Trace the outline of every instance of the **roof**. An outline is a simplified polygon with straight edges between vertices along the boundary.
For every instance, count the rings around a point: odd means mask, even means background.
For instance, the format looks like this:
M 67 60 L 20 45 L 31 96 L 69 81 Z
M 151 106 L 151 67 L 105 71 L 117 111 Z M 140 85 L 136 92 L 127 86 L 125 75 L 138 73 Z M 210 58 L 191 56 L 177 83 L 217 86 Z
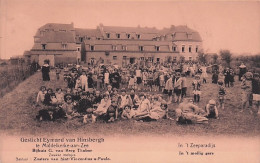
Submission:
M 45 32 L 44 36 L 42 36 L 40 40 L 44 43 L 44 42 L 46 43 L 50 42 L 55 43 L 60 43 L 65 42 L 63 43 L 70 42 L 74 43 L 75 42 L 75 38 L 73 33 L 71 32 L 60 32 L 50 31 L 46 33 Z
M 99 31 L 101 30 L 95 29 L 89 29 L 75 28 L 76 35 L 83 36 L 93 37 L 94 36 L 102 36 L 101 32 Z
M 155 33 L 155 34 L 159 33 L 159 30 L 154 27 L 154 28 L 143 27 L 137 26 L 139 27 L 126 27 L 110 26 L 106 26 L 100 25 L 99 28 L 101 29 L 105 32 L 112 32 L 127 33 L 141 33 L 139 34 L 144 33 Z
M 39 28 L 39 30 L 54 29 L 54 31 L 59 31 L 60 29 L 69 31 L 74 30 L 74 26 L 73 23 L 69 24 L 52 23 L 47 23 L 49 24 L 46 24 Z

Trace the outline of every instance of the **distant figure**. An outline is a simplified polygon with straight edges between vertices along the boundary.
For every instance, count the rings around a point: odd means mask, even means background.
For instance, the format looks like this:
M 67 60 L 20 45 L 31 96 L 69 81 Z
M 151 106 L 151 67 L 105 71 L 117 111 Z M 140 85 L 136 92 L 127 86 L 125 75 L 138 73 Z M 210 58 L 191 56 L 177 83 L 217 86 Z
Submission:
M 49 63 L 46 59 L 44 62 L 44 65 L 42 67 L 42 75 L 43 81 L 50 81 L 50 75 L 49 77 L 50 68 Z
M 239 74 L 239 81 L 242 81 L 241 77 L 247 72 L 246 66 L 245 66 L 243 62 L 239 67 L 239 71 L 240 69 Z

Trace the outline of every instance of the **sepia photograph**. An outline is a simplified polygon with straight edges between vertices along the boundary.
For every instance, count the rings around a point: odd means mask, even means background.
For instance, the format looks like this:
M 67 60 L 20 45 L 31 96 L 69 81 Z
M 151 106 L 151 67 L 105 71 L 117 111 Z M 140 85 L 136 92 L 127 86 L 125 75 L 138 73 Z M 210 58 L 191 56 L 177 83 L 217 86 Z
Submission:
M 260 163 L 260 158 L 260 8 L 259 1 L 147 1 L 131 1 L 103 0 L 99 1 L 83 0 L 0 0 L 0 148 L 0 163 L 31 162 L 59 162 L 72 163 L 76 162 L 143 163 L 172 163 L 215 162 Z

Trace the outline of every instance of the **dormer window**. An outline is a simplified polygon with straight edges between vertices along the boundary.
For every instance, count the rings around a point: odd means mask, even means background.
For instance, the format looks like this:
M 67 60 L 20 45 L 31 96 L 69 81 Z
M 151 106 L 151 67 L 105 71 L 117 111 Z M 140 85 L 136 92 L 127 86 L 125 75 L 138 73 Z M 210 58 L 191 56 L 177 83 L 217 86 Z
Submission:
M 185 45 L 182 45 L 182 51 L 184 54 L 185 50 Z
M 191 54 L 192 50 L 192 47 L 190 45 L 189 47 L 189 51 Z
M 110 38 L 110 33 L 106 33 L 107 38 Z
M 131 35 L 130 34 L 126 34 L 128 39 L 130 39 Z
M 120 34 L 116 34 L 116 37 L 119 38 L 120 38 Z
M 140 34 L 138 34 L 136 35 L 139 40 L 140 38 Z
M 188 38 L 188 39 L 192 39 L 192 34 L 187 34 Z
M 117 46 L 116 45 L 112 45 L 112 50 L 117 50 Z
M 42 49 L 45 50 L 46 48 L 46 44 L 42 44 Z

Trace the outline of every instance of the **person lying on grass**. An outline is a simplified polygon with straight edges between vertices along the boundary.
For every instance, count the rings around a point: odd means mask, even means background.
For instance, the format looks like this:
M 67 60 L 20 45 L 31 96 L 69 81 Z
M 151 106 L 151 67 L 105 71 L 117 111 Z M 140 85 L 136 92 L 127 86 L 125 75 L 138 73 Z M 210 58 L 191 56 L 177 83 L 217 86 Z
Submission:
M 176 113 L 176 121 L 181 124 L 201 123 L 208 123 L 208 119 L 205 117 L 204 116 L 206 115 L 204 110 L 193 104 L 191 99 L 185 98 L 184 97 L 183 101 L 175 111 Z
M 130 105 L 126 105 L 123 110 L 123 111 L 121 115 L 121 119 L 127 120 L 132 119 L 132 118 L 134 115 L 134 109 L 133 111 Z

